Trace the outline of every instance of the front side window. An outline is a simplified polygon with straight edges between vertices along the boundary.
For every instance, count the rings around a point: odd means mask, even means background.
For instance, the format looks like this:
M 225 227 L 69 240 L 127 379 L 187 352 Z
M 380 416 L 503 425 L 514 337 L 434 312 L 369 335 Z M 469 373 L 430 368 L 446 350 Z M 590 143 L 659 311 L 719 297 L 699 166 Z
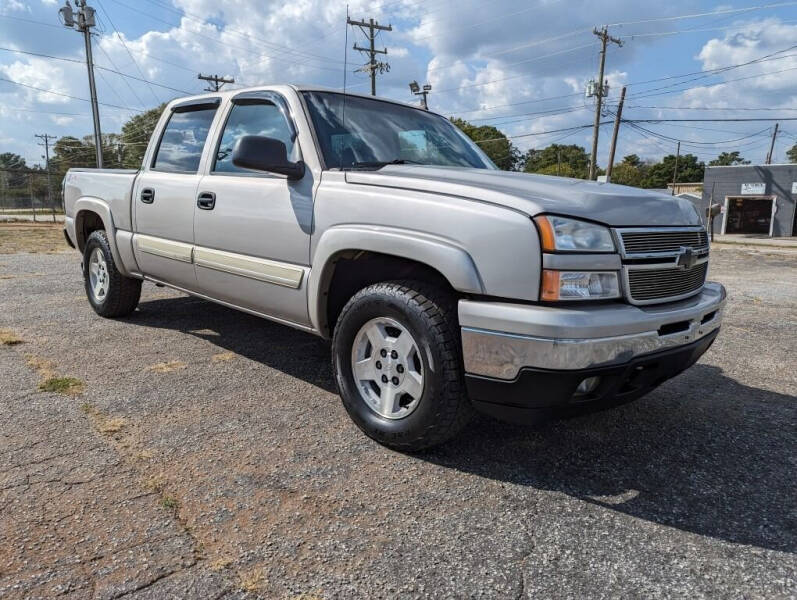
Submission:
M 204 146 L 207 139 L 210 127 L 216 112 L 216 106 L 199 108 L 194 110 L 175 110 L 170 117 L 163 134 L 152 167 L 159 171 L 197 173 Z
M 294 142 L 292 138 L 292 132 L 282 112 L 275 104 L 265 100 L 246 100 L 234 104 L 229 115 L 215 158 L 215 163 L 212 172 L 235 172 L 250 173 L 251 171 L 237 167 L 232 162 L 232 152 L 236 142 L 241 136 L 254 135 L 277 139 L 285 143 L 288 159 L 292 158 L 294 151 Z
M 497 168 L 482 151 L 447 119 L 424 110 L 383 101 L 331 92 L 303 92 L 327 168 L 377 168 L 392 163 L 414 163 L 428 165 L 493 169 Z

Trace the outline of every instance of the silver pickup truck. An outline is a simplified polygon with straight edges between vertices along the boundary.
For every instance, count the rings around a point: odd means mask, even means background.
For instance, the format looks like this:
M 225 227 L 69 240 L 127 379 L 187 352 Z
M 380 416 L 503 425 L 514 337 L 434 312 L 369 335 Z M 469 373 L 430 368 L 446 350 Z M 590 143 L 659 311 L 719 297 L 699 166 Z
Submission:
M 365 434 L 391 447 L 411 452 L 443 442 L 464 427 L 474 407 L 503 419 L 521 422 L 546 413 L 600 408 L 636 399 L 693 364 L 709 348 L 719 331 L 725 299 L 724 287 L 707 281 L 709 243 L 699 215 L 689 202 L 663 194 L 615 185 L 502 171 L 445 117 L 401 103 L 317 88 L 285 85 L 209 94 L 172 101 L 163 112 L 138 171 L 71 169 L 64 179 L 67 242 L 82 252 L 85 287 L 91 307 L 103 317 L 123 317 L 136 309 L 144 279 L 331 339 L 334 376 L 347 412 Z

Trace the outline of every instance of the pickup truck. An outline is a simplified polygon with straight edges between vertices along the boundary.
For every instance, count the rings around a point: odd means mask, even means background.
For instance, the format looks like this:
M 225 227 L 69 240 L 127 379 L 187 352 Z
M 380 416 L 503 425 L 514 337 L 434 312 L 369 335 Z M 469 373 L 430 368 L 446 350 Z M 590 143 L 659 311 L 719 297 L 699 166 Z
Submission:
M 330 339 L 333 372 L 345 409 L 365 434 L 392 448 L 413 452 L 443 442 L 461 430 L 475 409 L 518 423 L 546 414 L 608 407 L 638 398 L 693 364 L 711 346 L 720 327 L 726 294 L 721 284 L 706 282 L 710 244 L 699 214 L 690 202 L 661 193 L 604 183 L 502 171 L 466 136 L 445 117 L 404 103 L 312 87 L 280 85 L 214 93 L 171 101 L 161 115 L 139 170 L 70 169 L 64 179 L 66 241 L 82 253 L 85 287 L 90 305 L 102 317 L 123 317 L 136 309 L 144 279 Z

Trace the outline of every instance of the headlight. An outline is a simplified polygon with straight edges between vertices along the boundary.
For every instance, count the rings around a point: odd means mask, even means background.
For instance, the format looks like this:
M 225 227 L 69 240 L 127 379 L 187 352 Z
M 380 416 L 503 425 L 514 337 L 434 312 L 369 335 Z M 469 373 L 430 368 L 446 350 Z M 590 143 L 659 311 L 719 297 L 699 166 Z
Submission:
M 608 228 L 591 223 L 557 216 L 539 216 L 534 219 L 540 231 L 543 250 L 550 252 L 556 251 L 579 252 L 615 252 L 615 246 L 611 234 Z
M 621 297 L 617 272 L 589 272 L 561 271 L 545 269 L 542 274 L 541 300 L 547 301 L 608 299 Z

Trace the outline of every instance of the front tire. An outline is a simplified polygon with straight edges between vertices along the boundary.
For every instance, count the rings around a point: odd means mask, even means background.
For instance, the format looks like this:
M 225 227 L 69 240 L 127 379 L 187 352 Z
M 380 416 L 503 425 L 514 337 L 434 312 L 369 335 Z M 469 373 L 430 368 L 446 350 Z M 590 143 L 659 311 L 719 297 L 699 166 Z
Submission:
M 344 406 L 352 419 L 364 433 L 385 446 L 408 452 L 419 451 L 444 442 L 459 432 L 472 415 L 472 408 L 465 394 L 455 299 L 451 294 L 431 285 L 416 281 L 376 283 L 356 293 L 344 307 L 336 324 L 332 345 L 333 371 Z
M 102 230 L 91 232 L 84 249 L 83 269 L 85 288 L 91 306 L 98 315 L 108 318 L 122 317 L 132 313 L 136 308 L 140 298 L 142 280 L 126 277 L 119 271 L 115 264 L 108 240 L 106 232 Z

